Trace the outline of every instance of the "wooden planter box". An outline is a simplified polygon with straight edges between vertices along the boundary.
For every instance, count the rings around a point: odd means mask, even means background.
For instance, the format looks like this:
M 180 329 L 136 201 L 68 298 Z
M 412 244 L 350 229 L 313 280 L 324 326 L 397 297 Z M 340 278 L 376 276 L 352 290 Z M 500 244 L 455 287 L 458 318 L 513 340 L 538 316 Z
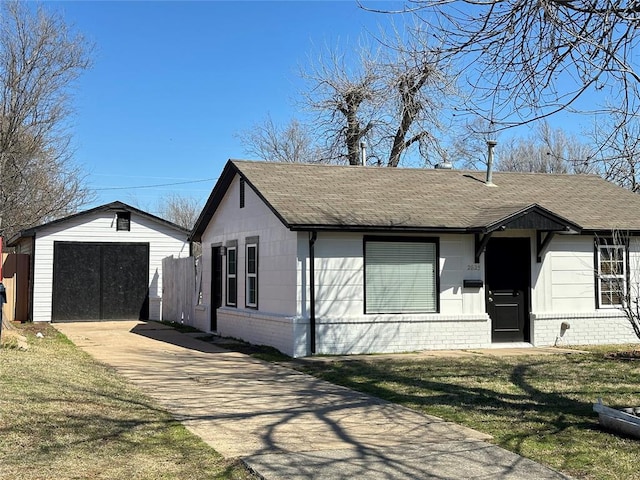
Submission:
M 613 409 L 602 404 L 602 400 L 598 398 L 598 403 L 593 404 L 593 410 L 599 414 L 599 421 L 601 426 L 605 429 L 632 437 L 640 439 L 640 417 L 631 412 L 640 410 L 640 408 L 633 409 L 633 408 L 623 410 Z

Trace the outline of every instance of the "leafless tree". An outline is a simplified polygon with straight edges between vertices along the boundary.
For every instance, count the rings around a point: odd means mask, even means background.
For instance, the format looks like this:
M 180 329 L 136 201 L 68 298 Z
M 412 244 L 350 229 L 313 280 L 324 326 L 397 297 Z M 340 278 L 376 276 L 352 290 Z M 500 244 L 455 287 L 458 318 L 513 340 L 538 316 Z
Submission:
M 635 0 L 538 0 L 407 0 L 401 10 L 395 13 L 415 13 L 429 35 L 437 37 L 441 43 L 441 54 L 457 61 L 472 92 L 465 109 L 483 116 L 497 130 L 541 119 L 563 110 L 583 111 L 591 108 L 580 102 L 585 93 L 596 94 L 616 105 L 619 112 L 625 117 L 634 116 L 638 110 L 640 72 L 635 58 L 640 32 L 640 4 Z M 380 12 L 376 4 L 362 1 L 364 8 Z
M 397 167 L 400 163 L 402 155 L 414 145 L 417 145 L 423 159 L 430 163 L 438 163 L 445 155 L 437 137 L 443 130 L 443 123 L 440 118 L 446 101 L 454 98 L 456 91 L 456 77 L 451 68 L 440 56 L 437 49 L 425 40 L 425 36 L 420 28 L 415 28 L 402 35 L 396 30 L 390 44 L 384 40 L 386 47 L 381 69 L 385 84 L 384 94 L 387 99 L 386 115 L 380 126 L 382 139 L 391 138 L 387 167 Z M 429 150 L 435 150 L 432 155 Z
M 505 171 L 548 173 L 600 173 L 592 160 L 596 147 L 589 142 L 560 128 L 553 128 L 546 122 L 539 122 L 528 137 L 512 137 L 498 142 L 494 151 L 496 159 L 495 169 Z M 460 135 L 454 141 L 450 150 L 463 168 L 482 169 L 486 167 L 487 140 L 496 140 L 495 136 L 488 134 L 487 122 L 477 116 L 475 121 L 467 124 Z
M 477 116 L 460 127 L 458 134 L 453 136 L 449 151 L 452 163 L 461 168 L 474 169 L 479 170 L 485 168 L 487 161 L 487 140 L 495 140 L 495 136 L 491 134 L 491 128 L 485 120 Z
M 267 116 L 263 122 L 255 124 L 249 130 L 236 134 L 245 147 L 245 153 L 267 161 L 282 162 L 312 163 L 324 161 L 327 157 L 317 145 L 311 133 L 311 129 L 301 123 L 296 119 L 292 119 L 287 126 L 280 127 L 274 123 L 271 117 Z
M 347 58 L 346 54 L 334 50 L 320 56 L 303 74 L 308 86 L 305 95 L 305 105 L 317 114 L 318 136 L 327 140 L 327 150 L 333 160 L 346 159 L 351 166 L 361 164 L 361 145 L 366 143 L 368 163 L 393 167 L 397 167 L 408 150 L 417 145 L 422 158 L 429 163 L 438 163 L 442 152 L 438 141 L 441 125 L 439 113 L 446 98 L 454 93 L 455 78 L 449 66 L 443 62 L 438 53 L 423 37 L 419 29 L 380 38 L 374 46 L 360 46 L 356 58 Z
M 598 148 L 591 161 L 598 173 L 606 179 L 634 192 L 640 193 L 640 120 L 628 118 L 621 122 L 621 115 L 615 113 L 604 119 L 600 119 L 594 123 L 593 128 L 589 135 L 592 141 Z
M 327 151 L 332 159 L 345 159 L 351 165 L 357 165 L 361 163 L 360 145 L 371 131 L 381 106 L 382 77 L 376 66 L 376 52 L 366 47 L 362 47 L 356 60 L 346 58 L 344 53 L 334 50 L 327 50 L 319 55 L 317 61 L 312 61 L 307 69 L 300 73 L 309 86 L 303 94 L 305 105 L 318 114 L 315 123 L 318 138 L 324 138 Z
M 196 222 L 202 209 L 202 207 L 197 200 L 176 194 L 172 194 L 163 198 L 160 202 L 158 210 L 161 217 L 186 229 L 191 230 Z M 202 250 L 200 242 L 194 242 L 192 245 L 192 255 L 197 258 L 201 256 Z
M 69 125 L 71 87 L 82 72 L 89 67 L 89 48 L 82 36 L 72 33 L 60 16 L 38 7 L 34 14 L 25 3 L 12 1 L 0 3 L 0 235 L 7 236 L 21 229 L 35 225 L 72 212 L 89 199 L 90 193 L 84 186 L 84 179 L 79 169 L 71 160 Z
M 502 144 L 497 152 L 497 158 L 496 169 L 506 171 L 534 172 L 539 173 L 596 173 L 595 168 L 590 160 L 593 150 L 592 146 L 559 128 L 553 129 L 544 121 L 534 130 L 534 134 L 528 138 L 513 138 Z
M 630 247 L 629 252 L 630 257 L 629 264 L 631 271 L 629 274 L 629 284 L 625 294 L 625 300 L 622 306 L 622 310 L 630 324 L 637 338 L 640 339 L 640 249 L 640 240 L 636 237 L 629 237 L 629 243 Z
M 163 198 L 159 206 L 159 211 L 161 217 L 186 229 L 191 230 L 195 224 L 203 207 L 194 199 L 176 194 L 172 194 Z

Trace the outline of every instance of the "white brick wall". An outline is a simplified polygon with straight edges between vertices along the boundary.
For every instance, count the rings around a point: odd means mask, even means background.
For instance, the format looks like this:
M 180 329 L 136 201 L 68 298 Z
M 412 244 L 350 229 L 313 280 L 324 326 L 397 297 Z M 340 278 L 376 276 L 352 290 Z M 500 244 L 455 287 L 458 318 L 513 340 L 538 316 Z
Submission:
M 391 317 L 377 318 L 363 317 L 357 323 L 351 319 L 347 322 L 336 319 L 322 319 L 317 322 L 317 354 L 349 354 L 405 352 L 423 350 L 450 349 L 485 348 L 490 347 L 490 324 L 488 315 L 458 315 L 406 316 L 398 315 Z
M 265 314 L 252 310 L 238 309 L 223 307 L 218 309 L 217 324 L 219 334 L 225 337 L 239 338 L 256 345 L 269 345 L 292 357 L 299 357 L 308 355 L 307 338 L 308 320 L 300 318 Z
M 490 323 L 487 316 L 463 315 L 459 316 L 395 316 L 396 320 L 390 321 L 386 318 L 373 318 L 363 317 L 359 323 L 352 318 L 346 322 L 339 319 L 322 319 L 317 321 L 317 335 L 316 354 L 348 354 L 404 352 L 422 350 L 482 348 L 490 347 Z M 218 310 L 218 331 L 222 336 L 242 339 L 257 345 L 271 345 L 289 356 L 298 357 L 309 355 L 308 319 L 265 314 L 256 311 L 223 307 Z
M 634 333 L 629 322 L 620 311 L 613 309 L 581 313 L 546 313 L 532 314 L 533 334 L 533 342 L 534 346 L 605 344 L 636 343 L 640 342 Z M 563 328 L 563 323 L 568 324 L 568 329 Z

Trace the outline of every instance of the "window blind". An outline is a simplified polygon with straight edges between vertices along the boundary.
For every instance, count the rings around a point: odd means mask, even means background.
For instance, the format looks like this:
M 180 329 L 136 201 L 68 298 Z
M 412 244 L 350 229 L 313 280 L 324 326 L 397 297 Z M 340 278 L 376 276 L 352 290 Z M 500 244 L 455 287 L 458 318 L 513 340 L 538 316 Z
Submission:
M 365 263 L 366 313 L 429 313 L 437 311 L 437 304 L 436 279 L 437 271 L 436 244 L 431 242 L 389 242 L 367 241 L 365 245 Z

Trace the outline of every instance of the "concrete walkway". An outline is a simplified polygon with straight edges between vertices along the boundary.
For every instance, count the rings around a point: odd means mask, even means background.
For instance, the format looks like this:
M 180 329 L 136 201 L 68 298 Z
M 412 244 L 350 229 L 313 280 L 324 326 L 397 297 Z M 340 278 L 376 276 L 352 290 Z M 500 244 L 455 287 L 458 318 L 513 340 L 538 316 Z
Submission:
M 329 479 L 335 480 L 360 478 L 373 480 L 418 479 L 567 479 L 563 475 L 486 442 L 489 436 L 464 427 L 322 381 L 284 367 L 263 362 L 239 353 L 229 352 L 154 322 L 55 323 L 56 328 L 77 345 L 100 361 L 112 366 L 154 398 L 192 431 L 225 457 L 239 457 L 257 474 L 268 480 Z

